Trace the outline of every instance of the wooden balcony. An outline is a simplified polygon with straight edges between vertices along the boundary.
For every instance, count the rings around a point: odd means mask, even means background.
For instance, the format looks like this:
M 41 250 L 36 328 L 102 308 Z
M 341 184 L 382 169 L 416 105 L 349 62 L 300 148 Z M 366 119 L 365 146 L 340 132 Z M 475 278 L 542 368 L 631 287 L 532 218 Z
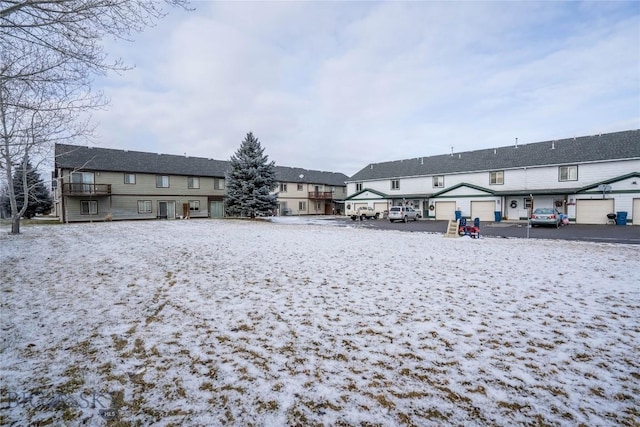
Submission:
M 107 196 L 111 195 L 111 184 L 96 184 L 74 183 L 63 183 L 62 194 L 64 196 Z
M 308 198 L 310 199 L 321 200 L 332 200 L 333 198 L 333 192 L 328 192 L 312 191 L 314 192 L 309 192 Z

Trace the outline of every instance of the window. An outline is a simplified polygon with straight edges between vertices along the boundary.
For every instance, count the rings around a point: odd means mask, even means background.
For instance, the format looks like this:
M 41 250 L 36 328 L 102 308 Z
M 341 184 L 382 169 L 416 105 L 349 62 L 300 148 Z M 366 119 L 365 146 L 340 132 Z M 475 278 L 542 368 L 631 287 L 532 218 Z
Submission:
M 492 185 L 500 185 L 504 184 L 504 171 L 494 171 L 490 172 L 490 179 L 489 183 Z
M 559 169 L 559 181 L 577 181 L 578 179 L 578 166 L 576 165 L 573 165 L 569 166 L 560 166 Z
M 152 213 L 152 202 L 148 200 L 138 200 L 137 205 L 138 203 L 138 213 L 141 214 L 148 213 Z
M 524 208 L 527 209 L 531 209 L 532 205 L 532 199 L 528 197 L 524 199 Z
M 400 188 L 400 181 L 398 180 L 391 180 L 391 189 L 394 190 L 399 190 Z
M 169 176 L 165 175 L 157 175 L 156 178 L 156 187 L 159 188 L 168 188 L 169 186 Z
M 125 173 L 124 176 L 124 184 L 136 184 L 136 175 L 134 174 Z
M 214 178 L 214 189 L 217 190 L 224 190 L 225 188 L 225 183 L 224 179 L 216 178 Z
M 438 175 L 440 176 L 433 176 L 433 187 L 436 188 L 444 188 L 444 176 L 442 175 Z
M 191 189 L 198 189 L 200 188 L 199 177 L 188 177 L 188 188 Z
M 280 191 L 281 192 L 287 192 L 287 185 L 286 183 L 282 183 L 279 185 Z
M 94 215 L 98 213 L 98 205 L 97 201 L 82 201 L 80 202 L 80 206 L 81 214 L 84 215 Z
M 299 211 L 305 211 L 306 209 L 306 202 L 301 201 L 300 203 L 299 201 Z
M 362 191 L 363 185 L 362 183 L 356 183 L 356 191 Z
M 322 202 L 316 202 L 316 209 L 314 210 L 318 211 L 321 211 L 322 209 Z
M 297 184 L 297 191 L 303 191 L 303 184 Z
M 199 211 L 200 207 L 200 201 L 198 200 L 190 200 L 189 203 L 189 210 L 192 211 Z

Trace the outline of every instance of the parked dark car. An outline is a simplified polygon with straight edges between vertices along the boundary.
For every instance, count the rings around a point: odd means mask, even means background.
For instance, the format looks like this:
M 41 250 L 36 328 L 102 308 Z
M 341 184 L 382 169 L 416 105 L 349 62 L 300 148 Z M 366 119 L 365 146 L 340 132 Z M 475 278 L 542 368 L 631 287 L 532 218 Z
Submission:
M 536 208 L 532 214 L 530 220 L 530 224 L 533 226 L 545 225 L 559 227 L 562 223 L 562 217 L 560 213 L 557 209 L 553 208 Z

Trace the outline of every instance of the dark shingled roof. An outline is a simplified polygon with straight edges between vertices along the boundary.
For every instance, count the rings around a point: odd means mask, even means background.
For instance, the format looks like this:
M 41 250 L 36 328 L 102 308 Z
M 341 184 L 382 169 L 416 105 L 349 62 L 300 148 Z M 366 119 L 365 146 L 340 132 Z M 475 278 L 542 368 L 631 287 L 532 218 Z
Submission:
M 321 171 L 290 167 L 276 166 L 276 173 L 278 181 L 285 182 L 294 182 L 320 184 L 324 184 L 334 186 L 346 186 L 345 182 L 349 179 L 347 175 L 340 173 Z
M 464 152 L 426 157 L 370 164 L 352 176 L 348 181 L 360 181 L 414 176 L 435 175 L 467 172 L 497 170 L 524 167 L 591 162 L 607 160 L 640 158 L 640 129 L 620 132 L 541 142 Z
M 138 173 L 178 175 L 210 177 L 224 177 L 230 162 L 204 158 L 142 152 L 90 147 L 62 144 L 55 144 L 55 161 L 56 167 L 75 169 Z M 286 167 L 276 165 L 276 176 L 278 181 L 285 182 L 295 182 L 343 186 L 348 178 L 345 174 Z

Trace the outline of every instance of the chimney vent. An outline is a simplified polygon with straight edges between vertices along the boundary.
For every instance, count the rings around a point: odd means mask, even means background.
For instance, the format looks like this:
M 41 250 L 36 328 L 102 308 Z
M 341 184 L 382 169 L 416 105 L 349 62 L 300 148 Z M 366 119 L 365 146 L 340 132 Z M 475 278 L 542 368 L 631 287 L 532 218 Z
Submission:
M 515 141 L 515 148 L 518 148 L 518 139 L 516 136 Z
M 552 141 L 552 147 L 551 148 L 552 150 L 555 149 L 555 141 Z

